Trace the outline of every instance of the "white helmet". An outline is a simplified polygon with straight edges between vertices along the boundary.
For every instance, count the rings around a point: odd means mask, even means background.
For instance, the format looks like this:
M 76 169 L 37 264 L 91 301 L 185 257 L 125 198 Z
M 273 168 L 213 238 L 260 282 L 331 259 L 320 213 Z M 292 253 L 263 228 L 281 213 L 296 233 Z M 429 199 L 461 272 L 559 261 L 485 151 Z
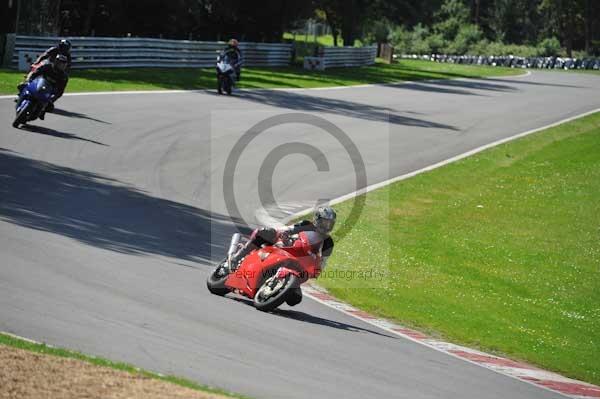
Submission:
M 337 215 L 334 209 L 328 206 L 325 206 L 317 208 L 314 214 L 313 223 L 317 231 L 322 234 L 330 234 L 335 224 Z

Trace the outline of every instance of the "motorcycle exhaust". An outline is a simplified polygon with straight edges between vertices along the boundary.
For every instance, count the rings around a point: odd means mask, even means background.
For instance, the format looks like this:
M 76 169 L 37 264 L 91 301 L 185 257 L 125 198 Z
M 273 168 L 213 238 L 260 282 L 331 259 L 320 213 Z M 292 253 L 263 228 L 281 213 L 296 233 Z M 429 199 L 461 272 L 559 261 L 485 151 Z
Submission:
M 238 249 L 238 245 L 241 239 L 241 234 L 239 233 L 235 233 L 232 237 L 230 245 L 227 254 L 229 260 L 235 253 L 236 253 Z

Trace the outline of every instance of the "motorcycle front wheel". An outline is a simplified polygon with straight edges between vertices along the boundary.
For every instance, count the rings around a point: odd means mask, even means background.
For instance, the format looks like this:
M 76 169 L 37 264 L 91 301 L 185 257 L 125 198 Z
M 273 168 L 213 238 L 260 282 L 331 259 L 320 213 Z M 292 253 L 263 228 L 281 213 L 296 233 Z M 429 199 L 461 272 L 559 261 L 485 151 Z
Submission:
M 211 272 L 207 279 L 206 285 L 208 289 L 212 294 L 222 296 L 230 292 L 230 289 L 225 286 L 225 282 L 229 276 L 229 272 L 227 268 L 226 260 L 224 260 Z
M 275 276 L 269 278 L 261 285 L 254 298 L 254 305 L 257 310 L 268 312 L 276 308 L 285 302 L 290 294 L 300 285 L 300 280 L 295 274 L 288 274 L 285 278 L 280 279 Z
M 19 127 L 19 125 L 24 124 L 27 120 L 28 116 L 31 112 L 31 108 L 33 107 L 33 103 L 29 103 L 18 112 L 17 113 L 14 121 L 12 125 L 15 129 Z

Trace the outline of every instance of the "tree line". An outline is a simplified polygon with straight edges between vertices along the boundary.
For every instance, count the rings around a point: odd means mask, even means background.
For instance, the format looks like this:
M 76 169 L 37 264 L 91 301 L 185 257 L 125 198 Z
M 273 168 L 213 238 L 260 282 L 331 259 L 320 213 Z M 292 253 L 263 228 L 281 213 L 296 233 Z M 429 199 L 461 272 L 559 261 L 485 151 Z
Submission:
M 416 46 L 429 51 L 442 49 L 461 52 L 477 43 L 529 46 L 539 46 L 546 40 L 546 45 L 558 45 L 570 54 L 575 50 L 598 54 L 600 43 L 600 1 L 596 0 L 166 0 L 15 0 L 19 6 L 17 31 L 24 34 L 52 34 L 78 36 L 128 36 L 204 40 L 225 40 L 232 37 L 248 41 L 281 42 L 284 32 L 302 27 L 307 19 L 317 19 L 330 26 L 336 45 L 352 45 L 358 39 L 365 43 L 391 41 L 400 46 Z

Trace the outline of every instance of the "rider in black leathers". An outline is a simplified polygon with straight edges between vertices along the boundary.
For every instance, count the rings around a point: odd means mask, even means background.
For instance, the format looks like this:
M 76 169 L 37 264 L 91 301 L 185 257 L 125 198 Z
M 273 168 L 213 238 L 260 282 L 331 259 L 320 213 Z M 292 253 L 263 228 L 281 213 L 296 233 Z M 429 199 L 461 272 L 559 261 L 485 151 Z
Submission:
M 228 43 L 227 47 L 223 51 L 223 55 L 228 56 L 236 73 L 236 80 L 239 82 L 241 78 L 241 67 L 243 63 L 242 53 L 239 47 L 239 42 L 235 39 L 231 39 Z
M 62 55 L 66 57 L 67 61 L 67 67 L 65 72 L 68 72 L 72 64 L 71 47 L 70 41 L 64 39 L 59 42 L 58 46 L 51 47 L 38 57 L 33 64 L 34 65 L 41 63 L 47 60 L 51 61 L 55 59 L 58 54 Z M 19 90 L 27 83 L 25 82 L 31 81 L 31 75 L 35 72 L 31 71 L 27 75 L 25 79 L 22 83 L 17 86 Z
M 42 65 L 35 71 L 30 74 L 28 81 L 32 81 L 39 76 L 44 76 L 54 88 L 55 92 L 50 103 L 49 102 L 45 109 L 41 114 L 39 118 L 43 120 L 46 112 L 52 112 L 54 108 L 54 104 L 63 94 L 68 81 L 68 76 L 66 72 L 68 63 L 67 57 L 59 53 L 54 59 L 44 61 Z
M 235 254 L 229 261 L 231 267 L 235 269 L 244 257 L 254 250 L 266 245 L 274 245 L 278 240 L 285 241 L 289 245 L 300 232 L 313 232 L 317 233 L 317 239 L 320 243 L 320 250 L 322 257 L 322 268 L 324 268 L 326 262 L 333 250 L 334 242 L 330 235 L 336 221 L 336 213 L 334 209 L 328 206 L 317 207 L 314 213 L 312 221 L 305 220 L 293 225 L 277 229 L 268 227 L 259 228 L 254 231 L 246 245 Z
M 72 62 L 72 58 L 70 50 L 71 50 L 71 44 L 68 40 L 64 39 L 60 41 L 58 46 L 52 47 L 48 49 L 42 54 L 38 57 L 34 64 L 36 64 L 48 59 L 50 60 L 55 59 L 58 54 L 64 55 L 67 59 L 67 72 L 71 66 Z

